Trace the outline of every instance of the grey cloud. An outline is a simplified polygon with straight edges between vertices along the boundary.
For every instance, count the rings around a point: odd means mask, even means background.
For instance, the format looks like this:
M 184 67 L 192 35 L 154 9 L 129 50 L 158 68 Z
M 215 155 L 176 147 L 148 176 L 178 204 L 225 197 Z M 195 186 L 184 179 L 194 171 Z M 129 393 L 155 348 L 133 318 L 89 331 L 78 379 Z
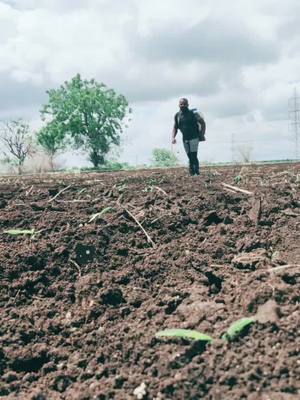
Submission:
M 192 95 L 209 98 L 214 102 L 218 94 L 223 90 L 224 94 L 220 103 L 222 109 L 219 113 L 226 115 L 229 113 L 232 115 L 240 114 L 244 108 L 243 104 L 247 102 L 245 94 L 245 100 L 239 97 L 234 94 L 245 92 L 242 76 L 240 70 L 236 66 L 220 63 L 205 64 L 195 63 L 192 72 L 189 68 L 189 63 L 183 64 L 178 66 L 166 63 L 156 63 L 152 65 L 140 64 L 141 68 L 138 75 L 133 79 L 128 79 L 125 74 L 122 76 L 114 73 L 114 79 L 110 81 L 111 85 L 123 93 L 131 101 L 163 101 L 173 97 L 177 98 Z M 230 111 L 231 100 L 235 95 L 234 110 Z
M 87 9 L 91 8 L 96 11 L 98 9 L 104 13 L 120 13 L 126 11 L 131 10 L 134 5 L 134 0 L 128 0 L 127 1 L 121 0 L 115 0 L 112 2 L 108 0 L 6 0 L 5 3 L 16 9 L 20 10 L 24 10 L 45 9 L 50 10 L 61 13 L 71 13 L 75 10 L 82 9 Z
M 259 109 L 264 119 L 271 120 L 284 117 L 286 110 L 286 99 L 282 98 L 280 104 L 263 104 L 260 100 L 260 94 L 245 88 L 241 72 L 246 65 L 264 64 L 277 61 L 284 53 L 279 54 L 278 50 L 289 35 L 296 35 L 297 16 L 293 18 L 285 16 L 283 31 L 277 42 L 263 39 L 256 32 L 242 26 L 237 15 L 232 17 L 232 25 L 228 24 L 228 19 L 220 20 L 210 17 L 197 25 L 189 27 L 183 18 L 183 25 L 173 26 L 171 12 L 169 25 L 160 28 L 155 24 L 156 30 L 144 36 L 139 33 L 139 17 L 136 13 L 134 1 L 116 0 L 112 2 L 96 0 L 20 0 L 8 2 L 28 16 L 28 23 L 40 20 L 40 16 L 45 17 L 47 13 L 25 11 L 43 8 L 49 12 L 49 20 L 53 22 L 48 32 L 57 29 L 53 16 L 63 14 L 63 19 L 66 23 L 65 36 L 73 32 L 74 19 L 68 20 L 65 13 L 77 12 L 79 21 L 81 17 L 81 8 L 90 9 L 91 14 L 86 13 L 83 22 L 91 26 L 89 15 L 97 16 L 95 26 L 103 24 L 106 20 L 112 23 L 104 30 L 95 31 L 95 35 L 105 36 L 108 47 L 102 54 L 96 40 L 93 51 L 82 52 L 83 56 L 79 57 L 82 44 L 78 44 L 78 51 L 68 47 L 69 41 L 64 41 L 64 37 L 53 35 L 53 42 L 46 36 L 45 49 L 50 42 L 50 49 L 38 66 L 35 60 L 34 51 L 30 49 L 31 35 L 25 42 L 32 52 L 33 60 L 28 72 L 37 71 L 46 81 L 51 78 L 52 83 L 44 82 L 40 87 L 29 83 L 18 83 L 4 74 L 0 75 L 0 118 L 32 109 L 38 115 L 38 111 L 47 99 L 46 89 L 58 86 L 65 79 L 69 80 L 77 72 L 81 72 L 83 77 L 89 79 L 93 77 L 126 96 L 131 103 L 152 102 L 144 110 L 136 129 L 138 135 L 145 131 L 145 122 L 149 138 L 158 131 L 157 140 L 163 132 L 161 120 L 157 122 L 150 115 L 155 107 L 160 108 L 163 101 L 174 98 L 174 104 L 177 109 L 177 99 L 182 96 L 200 98 L 195 102 L 195 106 L 203 107 L 203 113 L 212 119 L 220 119 L 222 123 L 221 132 L 227 132 L 233 121 L 243 120 L 241 116 L 250 115 L 252 111 Z M 119 13 L 130 16 L 118 25 L 115 21 Z M 37 31 L 36 37 L 44 44 L 41 32 Z M 174 111 L 169 111 L 171 116 L 166 116 L 168 126 Z M 113 59 L 112 54 L 115 59 L 106 66 L 106 57 Z M 143 135 L 141 146 L 148 147 Z M 114 40 L 122 42 L 121 46 L 114 46 Z M 228 14 L 233 6 L 228 2 Z M 84 68 L 93 63 L 95 68 Z M 255 15 L 248 15 L 252 18 L 255 26 Z M 25 40 L 29 33 L 24 29 Z M 4 29 L 11 35 L 11 29 Z M 16 69 L 22 71 L 22 64 Z M 49 57 L 49 51 L 55 55 Z
M 0 76 L 0 111 L 1 113 L 9 111 L 11 109 L 16 109 L 26 107 L 26 108 L 30 107 L 38 109 L 37 111 L 41 108 L 42 104 L 47 100 L 46 89 L 45 87 L 37 86 L 34 85 L 29 82 L 17 82 L 7 75 L 2 73 Z
M 254 91 L 249 90 L 241 86 L 234 89 L 230 86 L 226 91 L 224 90 L 216 96 L 209 96 L 207 100 L 207 105 L 210 112 L 215 118 L 229 118 L 249 115 L 255 111 L 259 111 L 265 122 L 278 121 L 286 121 L 288 117 L 287 97 L 284 96 L 284 93 L 276 94 L 275 98 L 273 99 L 264 98 L 263 92 L 260 94 Z
M 284 19 L 284 20 L 280 25 L 277 32 L 279 40 L 285 45 L 289 44 L 292 39 L 296 38 L 296 40 L 299 40 L 299 29 L 300 21 L 299 12 L 297 16 L 297 14 L 290 16 Z
M 167 100 L 173 98 L 196 96 L 211 104 L 212 113 L 218 117 L 225 117 L 242 114 L 249 110 L 249 96 L 246 92 L 239 71 L 225 65 L 213 65 L 209 68 L 204 68 L 199 64 L 199 72 L 195 73 L 191 76 L 186 72 L 180 73 L 187 70 L 172 68 L 163 64 L 154 65 L 140 64 L 138 73 L 133 77 L 125 73 L 121 74 L 119 68 L 90 76 L 88 76 L 82 71 L 82 77 L 89 79 L 93 77 L 100 82 L 104 83 L 109 87 L 124 95 L 128 99 L 131 104 L 134 103 L 154 101 L 158 102 Z M 71 76 L 66 78 L 70 80 Z
M 242 65 L 249 65 L 259 63 L 266 63 L 275 61 L 279 58 L 276 42 L 267 41 L 259 37 L 253 32 L 248 31 L 245 27 L 241 26 L 235 21 L 230 25 L 222 21 L 209 18 L 204 21 L 190 28 L 168 26 L 162 31 L 158 31 L 154 32 L 149 36 L 133 38 L 133 46 L 140 55 L 149 60 L 168 60 L 174 62 L 184 62 L 188 60 L 199 60 L 209 62 L 213 62 L 232 63 Z
M 254 99 L 251 97 L 249 97 L 244 89 L 241 88 L 230 94 L 230 90 L 223 91 L 216 96 L 210 96 L 206 99 L 204 99 L 204 103 L 206 108 L 213 118 L 233 118 L 240 117 L 247 114 L 255 109 L 256 105 Z
M 214 72 L 203 75 L 200 72 L 198 77 L 192 80 L 185 79 L 178 74 L 178 79 L 171 78 L 165 75 L 159 75 L 155 73 L 148 72 L 145 76 L 143 72 L 135 81 L 123 81 L 116 84 L 128 99 L 133 102 L 142 101 L 150 101 L 165 100 L 174 97 L 181 97 L 184 95 L 192 94 L 204 96 L 206 95 L 215 93 L 219 91 L 219 85 L 218 74 Z
M 288 113 L 287 100 L 286 98 L 282 98 L 277 100 L 276 104 L 272 103 L 273 104 L 267 104 L 260 107 L 261 113 L 265 120 L 268 121 L 276 121 L 287 120 L 288 118 Z
M 287 0 L 279 2 L 274 2 L 274 0 L 260 0 L 260 5 L 261 13 L 268 15 L 270 15 L 276 17 L 280 17 L 280 18 L 292 16 L 299 15 L 300 9 L 300 7 L 299 0 Z
M 62 1 L 52 0 L 15 0 L 1 0 L 5 3 L 16 9 L 21 10 L 30 10 L 38 8 L 51 8 L 55 7 L 59 11 L 67 10 L 70 11 L 75 8 L 80 8 L 85 6 L 87 3 L 82 0 L 66 0 Z
M 251 109 L 251 105 L 247 104 L 247 102 L 242 100 L 235 99 L 235 101 L 226 101 L 226 99 L 224 99 L 224 101 L 220 104 L 215 104 L 212 109 L 212 115 L 213 115 L 217 118 L 226 118 L 240 116 L 247 114 Z

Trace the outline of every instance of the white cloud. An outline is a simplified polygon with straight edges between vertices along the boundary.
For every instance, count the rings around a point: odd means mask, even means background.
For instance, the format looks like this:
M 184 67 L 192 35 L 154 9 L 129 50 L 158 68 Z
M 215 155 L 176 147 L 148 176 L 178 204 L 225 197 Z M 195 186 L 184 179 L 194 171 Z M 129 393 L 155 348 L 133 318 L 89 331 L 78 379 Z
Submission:
M 126 134 L 130 141 L 125 147 L 123 157 L 135 163 L 137 151 L 140 163 L 148 160 L 153 147 L 164 146 L 169 147 L 173 116 L 177 109 L 178 98 L 182 96 L 189 97 L 193 104 L 202 108 L 208 123 L 208 142 L 202 145 L 203 155 L 206 159 L 230 159 L 230 139 L 232 132 L 240 132 L 239 139 L 246 140 L 249 136 L 260 141 L 262 132 L 275 143 L 279 136 L 287 139 L 292 135 L 287 129 L 287 100 L 292 94 L 293 86 L 300 81 L 300 63 L 298 27 L 300 22 L 298 1 L 290 0 L 280 3 L 270 0 L 242 0 L 237 3 L 215 0 L 188 0 L 184 2 L 177 0 L 113 0 L 12 0 L 0 2 L 0 118 L 20 113 L 37 120 L 39 110 L 46 99 L 45 90 L 57 86 L 79 72 L 86 78 L 95 78 L 122 93 L 133 103 L 134 119 Z M 260 151 L 262 146 L 253 150 L 253 157 L 280 157 L 280 148 L 285 157 L 289 142 L 278 147 L 269 140 L 266 153 Z M 218 140 L 226 141 L 217 145 Z M 186 159 L 183 152 L 180 158 Z

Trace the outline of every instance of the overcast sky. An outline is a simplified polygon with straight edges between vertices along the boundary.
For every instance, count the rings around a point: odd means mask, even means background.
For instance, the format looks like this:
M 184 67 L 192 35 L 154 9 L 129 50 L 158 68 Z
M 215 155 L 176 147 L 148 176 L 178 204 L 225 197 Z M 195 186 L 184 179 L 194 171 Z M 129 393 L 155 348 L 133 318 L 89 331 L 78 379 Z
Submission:
M 225 0 L 75 0 L 0 0 L 0 119 L 23 117 L 35 126 L 39 125 L 39 111 L 47 99 L 45 91 L 58 86 L 79 72 L 86 79 L 94 78 L 126 96 L 133 109 L 132 121 L 124 137 L 122 159 L 134 163 L 148 162 L 153 148 L 160 147 L 171 149 L 170 139 L 174 115 L 178 108 L 178 98 L 188 97 L 191 106 L 197 108 L 204 114 L 207 124 L 207 142 L 200 145 L 200 161 L 229 161 L 234 157 L 238 158 L 238 147 L 243 146 L 252 146 L 252 159 L 276 159 L 293 157 L 295 145 L 288 121 L 288 101 L 300 81 L 300 1 L 240 0 L 236 2 Z M 182 144 L 179 140 L 173 151 L 185 162 Z

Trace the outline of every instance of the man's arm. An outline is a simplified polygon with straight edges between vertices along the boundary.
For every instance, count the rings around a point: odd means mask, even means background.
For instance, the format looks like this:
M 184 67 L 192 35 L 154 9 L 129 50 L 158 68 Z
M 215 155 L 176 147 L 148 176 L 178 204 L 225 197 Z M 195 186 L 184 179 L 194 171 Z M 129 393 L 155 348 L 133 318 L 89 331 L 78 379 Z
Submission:
M 177 136 L 178 129 L 174 126 L 172 133 L 172 144 L 176 144 L 176 134 Z
M 179 114 L 176 114 L 174 119 L 175 121 L 174 120 L 174 125 L 172 133 L 172 144 L 176 144 L 176 137 L 178 130 L 178 124 L 177 115 Z

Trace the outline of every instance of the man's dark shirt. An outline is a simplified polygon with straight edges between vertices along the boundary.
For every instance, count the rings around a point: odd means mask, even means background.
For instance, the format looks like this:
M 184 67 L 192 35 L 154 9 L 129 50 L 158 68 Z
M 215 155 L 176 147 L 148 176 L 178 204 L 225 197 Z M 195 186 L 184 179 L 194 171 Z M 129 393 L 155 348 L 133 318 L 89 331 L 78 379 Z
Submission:
M 187 109 L 187 110 L 177 112 L 175 115 L 175 120 L 174 129 L 178 129 L 182 132 L 183 136 L 183 140 L 191 140 L 197 138 L 199 138 L 199 129 L 196 118 L 192 110 Z

